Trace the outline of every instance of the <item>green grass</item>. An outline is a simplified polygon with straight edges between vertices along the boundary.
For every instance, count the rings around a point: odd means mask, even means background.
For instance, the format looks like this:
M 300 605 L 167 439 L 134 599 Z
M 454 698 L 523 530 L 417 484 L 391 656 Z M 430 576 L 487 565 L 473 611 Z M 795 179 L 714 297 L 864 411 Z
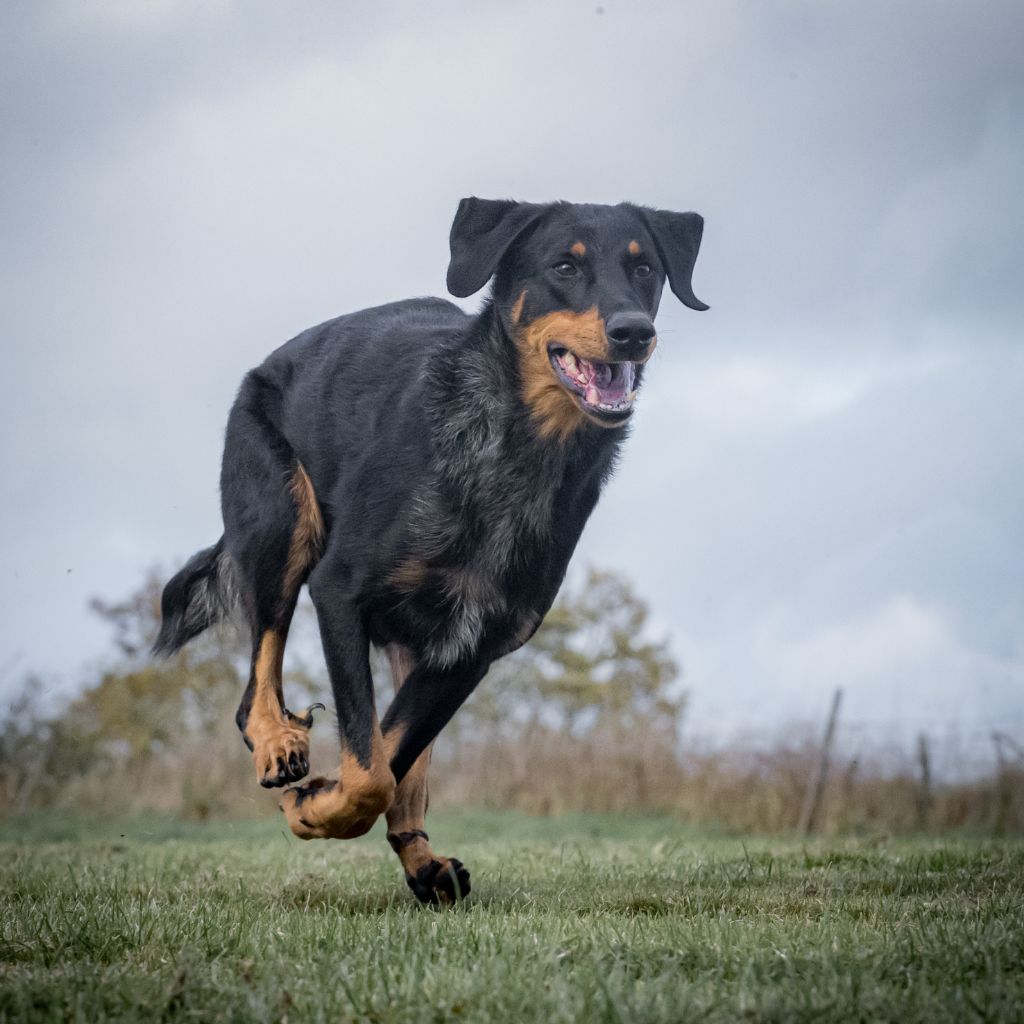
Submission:
M 0 1020 L 121 1021 L 537 1021 L 915 1021 L 1024 1020 L 1024 844 L 1010 840 L 742 840 L 698 834 L 665 820 L 587 817 L 541 820 L 514 815 L 470 814 L 430 819 L 436 849 L 460 856 L 473 871 L 474 895 L 468 907 L 452 912 L 424 910 L 413 903 L 379 830 L 354 843 L 298 842 L 276 822 L 193 825 L 158 818 L 89 823 L 80 818 L 45 816 L 0 823 Z

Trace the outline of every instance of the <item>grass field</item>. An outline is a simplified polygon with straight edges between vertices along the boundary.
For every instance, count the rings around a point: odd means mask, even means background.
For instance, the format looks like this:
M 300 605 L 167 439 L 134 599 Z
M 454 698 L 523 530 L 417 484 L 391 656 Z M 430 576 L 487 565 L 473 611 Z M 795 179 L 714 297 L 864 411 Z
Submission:
M 411 900 L 380 831 L 349 844 L 294 841 L 277 822 L 190 825 L 155 818 L 95 824 L 52 816 L 0 823 L 2 914 L 0 918 L 0 1021 L 537 1021 L 915 1021 L 1024 1020 L 1024 844 L 1014 840 L 743 840 L 694 833 L 665 820 L 579 817 L 545 820 L 493 814 L 432 816 L 430 831 L 440 852 L 457 854 L 473 872 L 474 894 L 467 908 L 447 912 L 422 909 Z

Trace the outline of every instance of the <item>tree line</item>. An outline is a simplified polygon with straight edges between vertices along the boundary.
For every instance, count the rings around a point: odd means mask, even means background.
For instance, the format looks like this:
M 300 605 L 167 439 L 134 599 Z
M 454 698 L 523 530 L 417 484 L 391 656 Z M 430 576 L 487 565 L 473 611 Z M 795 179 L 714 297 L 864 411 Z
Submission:
M 233 622 L 209 630 L 168 661 L 153 660 L 148 651 L 159 627 L 161 575 L 153 571 L 122 600 L 93 599 L 90 610 L 110 628 L 111 652 L 104 669 L 83 684 L 77 696 L 50 714 L 39 705 L 39 679 L 29 676 L 0 726 L 0 808 L 10 811 L 54 804 L 153 806 L 199 813 L 226 813 L 248 802 L 242 789 L 252 785 L 241 740 L 234 728 L 234 712 L 247 679 L 250 663 L 246 631 Z M 497 663 L 456 718 L 450 741 L 483 735 L 508 743 L 523 729 L 557 731 L 578 740 L 604 732 L 657 731 L 673 735 L 685 702 L 675 685 L 680 671 L 665 642 L 648 637 L 649 609 L 622 575 L 592 569 L 578 586 L 565 589 L 529 645 Z M 288 702 L 297 708 L 318 700 L 329 703 L 329 685 L 316 637 L 315 611 L 304 601 L 298 609 L 286 658 L 284 686 Z M 381 703 L 388 701 L 392 685 L 382 652 L 374 652 L 373 669 Z M 331 726 L 323 722 L 314 732 L 319 754 L 330 763 Z

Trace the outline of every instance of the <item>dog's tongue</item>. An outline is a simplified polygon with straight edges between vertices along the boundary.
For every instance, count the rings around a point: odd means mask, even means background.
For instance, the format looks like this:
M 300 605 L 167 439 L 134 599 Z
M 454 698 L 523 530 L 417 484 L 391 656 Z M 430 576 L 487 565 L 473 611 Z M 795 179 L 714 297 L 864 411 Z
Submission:
M 603 389 L 607 387 L 611 381 L 614 375 L 613 369 L 610 364 L 597 362 L 593 364 L 593 374 L 591 383 L 599 389 Z
M 620 403 L 632 388 L 634 373 L 633 363 L 608 364 L 604 363 L 592 363 L 593 372 L 586 389 L 585 400 L 588 404 L 596 405 L 598 404 L 613 405 Z

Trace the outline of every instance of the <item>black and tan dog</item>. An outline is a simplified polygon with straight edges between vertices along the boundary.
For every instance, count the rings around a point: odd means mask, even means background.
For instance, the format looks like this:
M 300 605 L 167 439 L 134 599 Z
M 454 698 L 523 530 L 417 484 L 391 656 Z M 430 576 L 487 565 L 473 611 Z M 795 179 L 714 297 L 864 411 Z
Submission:
M 214 546 L 199 553 L 166 585 L 157 651 L 169 655 L 240 603 L 253 630 L 252 669 L 236 718 L 264 787 L 297 782 L 307 774 L 310 716 L 288 712 L 282 690 L 282 661 L 290 620 L 304 582 L 316 609 L 337 712 L 342 751 L 338 779 L 317 778 L 285 791 L 282 807 L 293 832 L 303 838 L 348 838 L 364 834 L 382 813 L 414 894 L 423 902 L 447 901 L 469 892 L 469 875 L 459 861 L 434 855 L 423 832 L 430 744 L 496 660 L 527 642 L 550 607 L 585 523 L 608 479 L 656 339 L 653 322 L 666 278 L 682 303 L 702 311 L 690 285 L 703 227 L 700 215 L 621 206 L 528 203 L 463 199 L 451 230 L 450 293 L 467 297 L 495 278 L 491 297 L 476 317 L 439 298 L 409 300 L 340 317 L 294 337 L 246 376 L 229 417 L 221 477 L 224 535 Z M 368 656 L 370 643 L 387 649 L 398 695 L 378 722 Z

